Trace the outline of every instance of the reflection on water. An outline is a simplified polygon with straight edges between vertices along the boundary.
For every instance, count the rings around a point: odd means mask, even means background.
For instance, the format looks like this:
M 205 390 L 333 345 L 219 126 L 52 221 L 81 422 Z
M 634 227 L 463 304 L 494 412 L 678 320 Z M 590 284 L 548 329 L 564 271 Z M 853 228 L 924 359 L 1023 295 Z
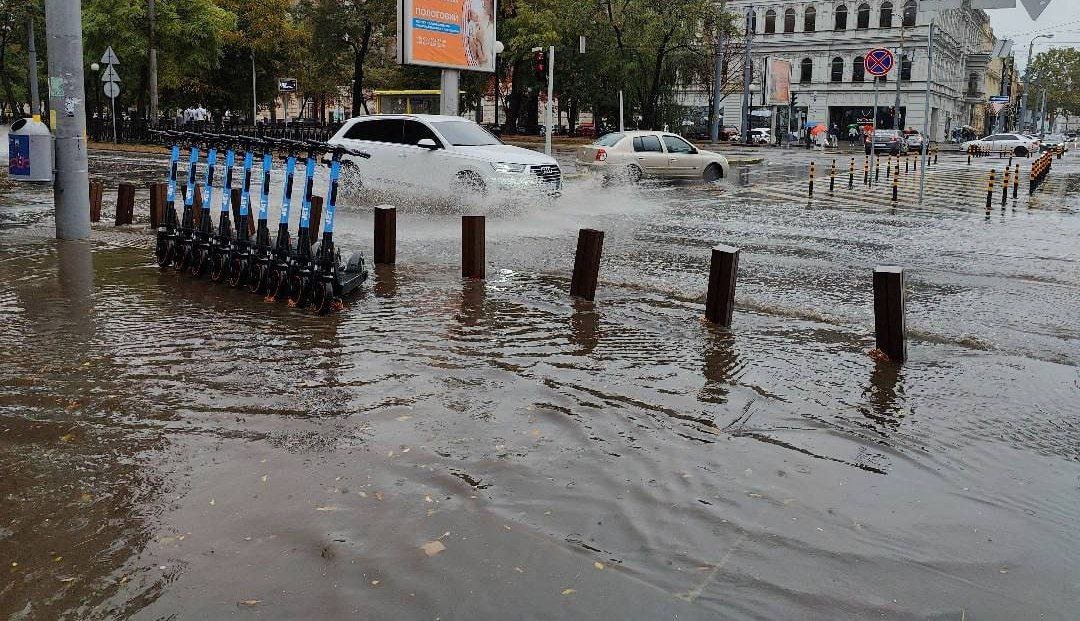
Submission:
M 149 236 L 101 227 L 93 245 L 53 243 L 39 206 L 0 248 L 0 618 L 219 618 L 240 613 L 280 618 L 494 618 L 499 616 L 649 618 L 1069 618 L 1080 605 L 1076 482 L 1080 476 L 1080 428 L 1073 422 L 1078 386 L 1076 213 L 1047 210 L 983 224 L 981 210 L 910 211 L 778 203 L 662 182 L 604 190 L 582 181 L 554 204 L 489 213 L 487 282 L 460 279 L 456 211 L 401 205 L 401 266 L 375 266 L 371 280 L 341 313 L 325 318 L 153 267 Z M 911 266 L 912 361 L 900 367 L 872 359 L 870 268 L 885 260 Z M 722 331 L 700 322 L 709 247 L 720 241 L 744 247 L 735 327 Z M 605 253 L 596 303 L 566 295 L 575 232 L 584 225 L 605 229 Z M 357 207 L 339 213 L 341 247 L 370 248 L 370 214 Z

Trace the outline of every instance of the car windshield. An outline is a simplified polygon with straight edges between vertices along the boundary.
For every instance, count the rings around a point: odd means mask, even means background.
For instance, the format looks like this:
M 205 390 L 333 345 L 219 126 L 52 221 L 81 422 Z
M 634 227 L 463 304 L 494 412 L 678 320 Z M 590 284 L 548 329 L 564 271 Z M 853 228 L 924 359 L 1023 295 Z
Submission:
M 891 138 L 896 137 L 900 134 L 895 130 L 878 130 L 874 132 L 875 138 Z
M 482 127 L 472 122 L 461 120 L 463 121 L 435 121 L 430 124 L 453 146 L 481 146 L 502 144 L 500 140 Z
M 625 134 L 620 132 L 612 132 L 601 137 L 594 142 L 594 145 L 605 147 L 613 147 L 625 137 Z

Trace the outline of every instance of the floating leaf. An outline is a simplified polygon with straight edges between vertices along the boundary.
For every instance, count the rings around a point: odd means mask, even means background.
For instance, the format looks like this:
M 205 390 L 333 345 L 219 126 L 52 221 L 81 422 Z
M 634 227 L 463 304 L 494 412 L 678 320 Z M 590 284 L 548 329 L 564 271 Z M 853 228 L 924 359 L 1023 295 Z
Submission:
M 605 567 L 603 563 L 598 562 L 594 562 L 593 566 L 598 570 L 603 570 Z
M 570 588 L 565 588 L 561 593 L 562 595 L 567 596 L 576 593 L 576 589 Z
M 421 547 L 427 556 L 432 557 L 447 549 L 445 546 L 440 540 L 434 540 L 426 543 Z
M 244 600 L 239 602 L 238 601 L 239 605 L 252 607 L 258 605 L 262 600 L 250 599 L 248 600 Z

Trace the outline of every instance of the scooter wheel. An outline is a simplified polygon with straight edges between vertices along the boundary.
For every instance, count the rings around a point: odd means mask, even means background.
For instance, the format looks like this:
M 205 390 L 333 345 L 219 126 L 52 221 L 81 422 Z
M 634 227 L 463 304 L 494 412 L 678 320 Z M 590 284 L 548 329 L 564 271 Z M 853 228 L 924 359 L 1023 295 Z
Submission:
M 260 263 L 251 275 L 247 282 L 247 288 L 252 293 L 258 294 L 264 292 L 267 286 L 268 268 L 265 263 Z
M 164 269 L 168 267 L 169 263 L 169 254 L 168 247 L 171 241 L 159 234 L 157 240 L 155 254 L 160 268 Z
M 226 257 L 219 253 L 216 252 L 211 254 L 209 261 L 209 270 L 210 280 L 213 282 L 220 282 L 226 278 L 228 263 Z
M 174 269 L 179 272 L 186 272 L 190 266 L 191 256 L 191 249 L 189 244 L 185 243 L 183 244 L 179 244 L 176 249 L 176 255 L 177 257 L 173 264 Z
M 289 292 L 289 285 L 287 271 L 280 269 L 276 269 L 270 274 L 268 287 L 269 297 L 275 301 L 281 301 L 285 299 Z
M 197 277 L 201 277 L 206 274 L 208 269 L 209 257 L 205 248 L 195 248 L 192 252 L 189 271 L 192 276 Z
M 230 262 L 228 283 L 231 287 L 236 288 L 243 286 L 249 275 L 249 261 L 245 258 L 233 258 Z
M 319 315 L 324 315 L 330 312 L 333 307 L 334 301 L 334 291 L 333 284 L 329 282 L 321 282 L 314 285 L 312 293 L 312 303 L 315 310 Z
M 161 269 L 165 269 L 169 267 L 175 266 L 176 261 L 178 261 L 177 250 L 177 245 L 175 240 L 169 239 L 165 241 L 165 252 L 163 260 L 160 264 Z
M 310 295 L 310 281 L 307 276 L 300 274 L 294 274 L 289 279 L 289 292 L 287 300 L 289 305 L 298 308 L 303 308 L 307 305 Z

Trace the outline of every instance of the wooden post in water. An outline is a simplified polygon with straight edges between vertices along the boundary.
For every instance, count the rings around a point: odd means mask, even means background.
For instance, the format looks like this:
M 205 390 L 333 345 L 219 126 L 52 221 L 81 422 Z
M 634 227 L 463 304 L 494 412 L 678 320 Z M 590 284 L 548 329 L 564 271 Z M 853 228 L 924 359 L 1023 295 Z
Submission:
M 723 245 L 719 245 L 712 248 L 708 288 L 706 300 L 706 319 L 711 322 L 724 327 L 731 327 L 732 319 L 740 249 Z
M 462 217 L 462 278 L 469 278 L 484 279 L 486 275 L 485 246 L 485 217 L 481 215 L 467 215 Z
M 310 224 L 309 229 L 309 238 L 311 243 L 315 243 L 319 238 L 322 232 L 322 215 L 324 200 L 322 196 L 313 195 L 311 198 L 310 215 L 309 220 Z
M 163 225 L 167 194 L 167 183 L 159 182 L 151 183 L 150 190 L 150 199 L 149 203 L 150 225 L 152 229 L 156 229 Z
M 579 297 L 590 301 L 594 299 L 597 286 L 601 255 L 603 246 L 604 232 L 599 230 L 591 229 L 580 229 L 575 257 L 574 267 L 570 291 L 571 296 Z
M 873 278 L 876 348 L 891 360 L 898 363 L 904 362 L 907 358 L 905 312 L 906 301 L 905 294 L 905 273 L 903 267 L 890 265 L 880 265 L 875 268 Z
M 102 181 L 98 180 L 91 180 L 89 184 L 90 220 L 95 223 L 100 222 L 104 186 Z
M 374 208 L 374 264 L 392 265 L 396 263 L 396 207 L 389 205 L 379 205 Z
M 117 197 L 115 217 L 115 225 L 129 225 L 133 223 L 135 196 L 135 184 L 125 182 L 118 185 Z

